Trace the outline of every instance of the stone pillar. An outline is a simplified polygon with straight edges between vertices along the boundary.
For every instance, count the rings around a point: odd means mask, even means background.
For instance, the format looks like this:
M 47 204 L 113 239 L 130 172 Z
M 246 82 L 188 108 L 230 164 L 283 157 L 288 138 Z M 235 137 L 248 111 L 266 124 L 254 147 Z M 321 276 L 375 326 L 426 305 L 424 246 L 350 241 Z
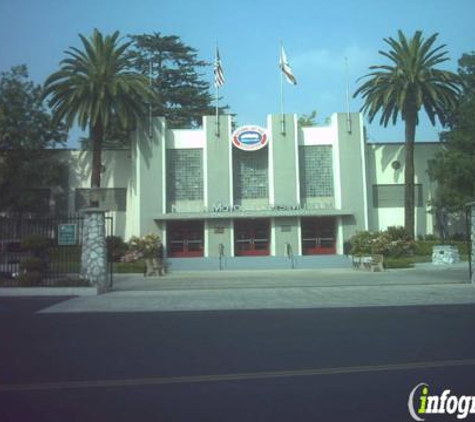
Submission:
M 471 210 L 471 220 L 470 218 L 471 224 L 471 228 L 470 226 L 471 234 L 471 255 L 469 258 L 471 261 L 471 267 L 472 271 L 471 282 L 475 284 L 475 201 L 468 205 L 470 206 Z
M 105 225 L 105 212 L 98 209 L 91 208 L 84 210 L 83 237 L 81 259 L 81 276 L 89 281 L 92 286 L 98 287 L 99 292 L 103 292 L 108 289 L 107 268 L 107 251 Z

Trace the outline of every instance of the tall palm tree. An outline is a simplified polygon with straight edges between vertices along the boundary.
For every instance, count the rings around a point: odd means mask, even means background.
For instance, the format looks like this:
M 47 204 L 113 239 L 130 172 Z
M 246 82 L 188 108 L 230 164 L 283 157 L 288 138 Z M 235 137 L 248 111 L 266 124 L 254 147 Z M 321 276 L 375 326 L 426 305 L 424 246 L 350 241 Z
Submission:
M 132 70 L 132 54 L 128 49 L 131 42 L 119 44 L 119 31 L 104 37 L 96 28 L 89 39 L 79 34 L 83 46 L 83 50 L 71 46 L 65 53 L 67 57 L 61 61 L 61 69 L 46 78 L 44 96 L 49 98 L 49 104 L 57 120 L 64 121 L 69 129 L 76 121 L 83 130 L 89 128 L 92 145 L 92 159 L 91 188 L 101 188 L 101 159 L 104 136 L 114 123 L 119 124 L 122 129 L 130 129 L 145 115 L 144 104 L 154 96 L 146 77 Z
M 460 84 L 458 76 L 451 72 L 434 67 L 448 60 L 445 44 L 437 47 L 432 47 L 438 36 L 437 32 L 425 40 L 421 31 L 416 31 L 413 37 L 408 40 L 402 31 L 398 31 L 398 40 L 391 38 L 384 39 L 391 49 L 387 52 L 378 51 L 392 62 L 387 65 L 376 65 L 369 68 L 372 72 L 362 77 L 368 79 L 356 90 L 354 97 L 360 95 L 364 101 L 361 111 L 367 114 L 370 122 L 381 112 L 380 123 L 386 127 L 391 120 L 394 125 L 400 115 L 405 124 L 405 228 L 410 236 L 414 238 L 414 193 L 414 146 L 416 129 L 419 119 L 419 112 L 423 107 L 433 126 L 438 119 L 444 126 L 446 122 L 447 111 L 455 106 L 460 90 Z

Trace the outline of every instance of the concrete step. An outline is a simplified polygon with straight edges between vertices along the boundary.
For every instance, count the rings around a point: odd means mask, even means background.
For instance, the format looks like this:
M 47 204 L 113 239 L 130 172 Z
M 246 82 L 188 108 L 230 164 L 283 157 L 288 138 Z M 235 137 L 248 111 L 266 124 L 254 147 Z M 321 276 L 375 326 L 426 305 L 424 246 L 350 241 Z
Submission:
M 274 257 L 270 256 L 252 257 L 223 257 L 220 264 L 219 258 L 167 258 L 168 271 L 172 272 L 177 271 L 195 271 L 230 270 L 261 270 L 284 269 L 296 268 L 301 269 L 347 268 L 351 267 L 351 261 L 347 256 L 341 255 L 314 255 L 310 256 L 295 256 L 293 262 L 287 257 Z

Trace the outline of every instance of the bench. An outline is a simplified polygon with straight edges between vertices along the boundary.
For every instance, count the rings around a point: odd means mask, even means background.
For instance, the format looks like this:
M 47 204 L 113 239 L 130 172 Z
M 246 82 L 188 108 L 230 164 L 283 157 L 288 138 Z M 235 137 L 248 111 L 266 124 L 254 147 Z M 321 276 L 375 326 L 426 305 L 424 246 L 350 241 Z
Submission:
M 384 271 L 384 267 L 383 264 L 384 258 L 382 254 L 375 254 L 373 255 L 372 255 L 370 260 L 369 263 L 369 267 L 370 271 L 374 272 L 375 271 Z
M 145 277 L 150 276 L 163 276 L 167 272 L 166 265 L 165 261 L 163 259 L 151 258 L 147 258 L 146 260 L 145 258 L 146 265 L 146 269 L 144 275 Z
M 383 264 L 384 258 L 382 254 L 374 254 L 370 256 L 362 256 L 364 257 L 354 256 L 352 258 L 352 264 L 354 269 L 362 269 L 367 270 L 372 272 L 377 271 L 384 271 L 384 267 Z

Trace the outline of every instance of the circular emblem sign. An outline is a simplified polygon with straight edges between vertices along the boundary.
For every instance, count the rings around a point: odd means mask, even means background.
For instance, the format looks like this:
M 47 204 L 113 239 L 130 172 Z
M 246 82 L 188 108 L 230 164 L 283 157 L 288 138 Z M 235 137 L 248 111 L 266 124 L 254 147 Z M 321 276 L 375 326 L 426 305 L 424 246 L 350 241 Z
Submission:
M 265 130 L 258 126 L 244 126 L 235 130 L 232 135 L 232 139 L 233 145 L 242 150 L 249 151 L 255 151 L 260 149 L 267 145 L 268 141 L 268 136 Z

